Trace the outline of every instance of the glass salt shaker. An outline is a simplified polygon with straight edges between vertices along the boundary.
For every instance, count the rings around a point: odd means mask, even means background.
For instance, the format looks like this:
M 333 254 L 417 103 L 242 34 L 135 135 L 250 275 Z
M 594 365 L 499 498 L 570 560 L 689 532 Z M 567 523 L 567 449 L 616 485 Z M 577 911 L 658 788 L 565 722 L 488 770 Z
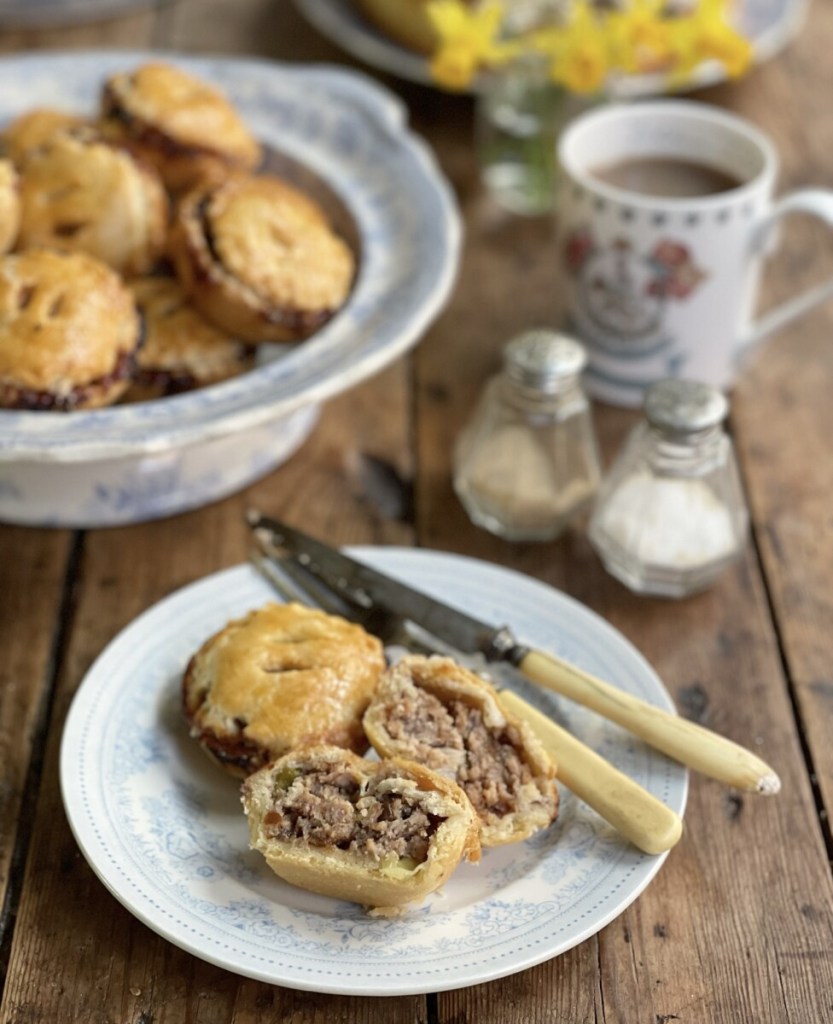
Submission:
M 518 336 L 503 348 L 503 370 L 489 381 L 472 418 L 459 437 L 454 453 L 454 487 L 472 522 L 506 539 L 516 541 L 554 539 L 590 504 L 600 482 L 600 464 L 589 404 L 579 378 L 587 360 L 583 347 L 573 339 L 548 330 L 533 330 Z
M 722 426 L 729 409 L 724 394 L 700 382 L 676 379 L 661 381 L 648 389 L 644 403 L 645 419 L 633 430 L 598 493 L 588 530 L 591 542 L 609 572 L 637 593 L 681 597 L 708 587 L 721 571 L 741 555 L 748 531 L 748 513 L 742 493 L 733 446 Z

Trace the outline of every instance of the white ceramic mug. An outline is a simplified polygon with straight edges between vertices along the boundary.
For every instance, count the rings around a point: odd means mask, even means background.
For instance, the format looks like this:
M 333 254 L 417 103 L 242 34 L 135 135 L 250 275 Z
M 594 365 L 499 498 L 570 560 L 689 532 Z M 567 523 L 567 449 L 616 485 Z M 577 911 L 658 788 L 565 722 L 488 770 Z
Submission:
M 598 108 L 576 118 L 563 133 L 559 143 L 560 181 L 558 227 L 567 328 L 584 342 L 589 354 L 586 387 L 593 396 L 616 405 L 637 406 L 649 384 L 669 376 L 694 378 L 725 390 L 732 385 L 743 350 L 833 294 L 833 280 L 817 287 L 753 321 L 762 257 L 772 245 L 775 224 L 794 210 L 812 214 L 833 225 L 833 192 L 813 188 L 773 200 L 778 161 L 774 146 L 763 133 L 744 119 L 703 103 L 665 99 Z M 592 172 L 631 160 L 669 158 L 719 169 L 740 184 L 727 190 L 688 198 L 657 197 L 599 181 Z

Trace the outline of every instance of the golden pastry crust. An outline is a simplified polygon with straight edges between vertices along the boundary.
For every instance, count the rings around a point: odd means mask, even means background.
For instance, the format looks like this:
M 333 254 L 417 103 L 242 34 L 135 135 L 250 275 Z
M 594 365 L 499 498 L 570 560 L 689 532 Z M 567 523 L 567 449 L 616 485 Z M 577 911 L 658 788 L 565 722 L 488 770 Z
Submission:
M 249 824 L 251 848 L 261 851 L 272 870 L 291 884 L 332 897 L 357 902 L 380 913 L 394 913 L 404 906 L 419 900 L 443 885 L 463 858 L 479 861 L 478 820 L 467 798 L 456 784 L 425 767 L 399 759 L 370 761 L 328 745 L 293 751 L 245 780 L 241 795 Z
M 93 408 L 115 402 L 127 387 L 140 334 L 140 321 L 131 295 L 116 273 L 96 259 L 80 253 L 67 254 L 45 250 L 32 250 L 0 259 L 0 403 L 3 407 L 64 410 Z
M 82 118 L 64 111 L 51 108 L 36 108 L 22 114 L 7 125 L 0 137 L 0 145 L 3 151 L 17 166 L 21 166 L 30 153 L 40 148 L 54 136 L 63 130 L 80 126 L 86 123 Z
M 10 160 L 0 159 L 0 254 L 5 254 L 13 248 L 17 239 L 20 225 L 21 213 L 21 206 L 18 174 Z
M 384 673 L 363 721 L 369 741 L 382 757 L 398 756 L 417 761 L 454 778 L 467 794 L 481 820 L 481 845 L 489 847 L 523 840 L 556 819 L 559 801 L 551 761 L 530 728 L 503 709 L 497 691 L 481 678 L 448 658 L 411 656 L 402 659 Z
M 129 142 L 154 163 L 168 188 L 176 193 L 185 190 L 202 181 L 219 182 L 234 170 L 250 171 L 257 168 L 261 160 L 261 147 L 233 106 L 220 90 L 169 64 L 155 62 L 109 78 L 105 84 L 102 99 L 102 118 L 106 131 Z
M 215 188 L 194 190 L 180 202 L 169 242 L 170 256 L 195 305 L 212 321 L 250 342 L 300 340 L 325 323 L 345 303 L 353 281 L 355 262 L 350 248 L 331 228 L 322 210 L 314 201 L 276 177 L 237 175 Z
M 270 603 L 232 622 L 206 641 L 191 659 L 183 679 L 183 708 L 193 737 L 230 774 L 244 777 L 297 746 L 314 742 L 328 743 L 362 752 L 368 748 L 360 720 L 385 664 L 381 642 L 354 623 L 296 603 L 282 604 Z
M 139 351 L 133 381 L 125 397 L 127 401 L 147 400 L 214 384 L 243 373 L 254 365 L 254 354 L 252 348 L 209 323 L 189 303 L 180 283 L 173 276 L 153 275 L 132 280 L 129 285 L 144 323 L 144 342 Z
M 19 246 L 23 248 L 42 246 L 67 251 L 83 251 L 100 259 L 126 275 L 145 273 L 155 265 L 163 253 L 167 234 L 168 200 L 161 183 L 153 169 L 137 160 L 125 150 L 107 143 L 92 129 L 83 127 L 59 132 L 38 149 L 31 152 L 24 163 L 21 181 L 22 216 Z

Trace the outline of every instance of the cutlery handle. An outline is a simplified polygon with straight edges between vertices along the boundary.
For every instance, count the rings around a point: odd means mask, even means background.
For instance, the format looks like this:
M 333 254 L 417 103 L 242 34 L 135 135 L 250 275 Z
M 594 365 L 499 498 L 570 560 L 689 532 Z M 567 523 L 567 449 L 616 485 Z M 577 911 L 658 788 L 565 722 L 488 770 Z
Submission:
M 682 832 L 682 820 L 675 812 L 549 718 L 511 691 L 501 691 L 500 702 L 508 711 L 524 721 L 531 727 L 554 762 L 558 780 L 592 808 L 622 835 L 646 853 L 657 854 L 667 851 L 678 841 Z
M 519 669 L 534 682 L 587 707 L 630 731 L 651 746 L 689 767 L 732 786 L 766 795 L 776 794 L 780 789 L 780 781 L 776 773 L 756 755 L 737 744 L 703 727 L 656 707 L 602 681 L 578 668 L 539 651 L 530 651 L 520 660 Z

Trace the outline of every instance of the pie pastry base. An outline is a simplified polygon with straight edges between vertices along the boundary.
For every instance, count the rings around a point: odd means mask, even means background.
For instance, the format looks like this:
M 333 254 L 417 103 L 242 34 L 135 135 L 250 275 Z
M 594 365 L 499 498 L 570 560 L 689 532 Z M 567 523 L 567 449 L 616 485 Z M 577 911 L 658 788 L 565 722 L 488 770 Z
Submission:
M 464 793 L 452 782 L 425 767 L 398 759 L 368 761 L 344 750 L 325 746 L 294 751 L 248 778 L 243 785 L 243 804 L 249 823 L 251 847 L 261 852 L 274 872 L 288 883 L 337 899 L 359 903 L 381 914 L 397 913 L 404 906 L 420 900 L 444 884 L 463 858 L 479 861 L 478 822 Z M 314 842 L 304 836 L 276 838 L 268 822 L 281 816 L 274 811 L 276 793 L 291 787 L 298 777 L 313 773 L 347 777 L 363 792 L 375 792 L 389 807 L 401 803 L 425 813 L 435 827 L 423 859 L 418 861 L 392 853 L 375 856 L 326 841 L 326 827 L 318 827 Z M 360 818 L 360 807 L 353 812 Z

